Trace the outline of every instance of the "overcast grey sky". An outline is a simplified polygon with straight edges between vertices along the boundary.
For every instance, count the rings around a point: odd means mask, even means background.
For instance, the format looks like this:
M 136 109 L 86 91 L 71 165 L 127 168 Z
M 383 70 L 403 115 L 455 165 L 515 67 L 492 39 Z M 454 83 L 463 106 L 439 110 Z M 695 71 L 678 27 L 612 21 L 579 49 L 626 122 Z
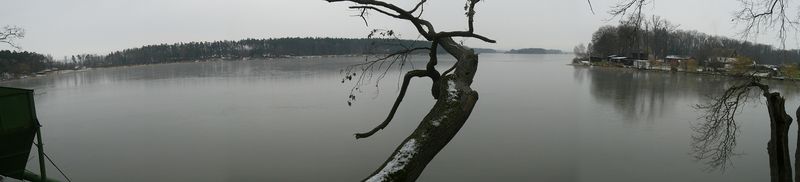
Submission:
M 349 3 L 328 3 L 322 0 L 76 0 L 72 1 L 54 0 L 4 0 L 3 5 L 0 9 L 0 25 L 17 25 L 27 30 L 26 38 L 16 41 L 24 50 L 50 54 L 58 59 L 62 56 L 84 53 L 106 54 L 112 51 L 152 44 L 198 41 L 233 40 L 248 38 L 309 37 L 339 37 L 362 38 L 374 27 L 398 30 L 404 38 L 415 39 L 419 37 L 407 22 L 386 18 L 374 12 L 369 18 L 371 27 L 366 27 L 360 18 L 349 16 L 358 13 L 346 8 Z M 588 42 L 593 32 L 602 25 L 616 24 L 616 20 L 608 22 L 609 15 L 605 13 L 616 0 L 592 0 L 596 13 L 592 15 L 585 0 L 487 0 L 478 5 L 475 27 L 477 33 L 496 39 L 498 44 L 488 44 L 473 40 L 465 41 L 469 46 L 502 49 L 530 47 L 539 47 L 569 50 L 575 45 Z M 657 0 L 656 4 L 646 7 L 647 13 L 662 16 L 684 29 L 694 29 L 708 34 L 735 37 L 737 30 L 730 21 L 732 12 L 737 9 L 739 4 L 736 0 Z M 463 0 L 432 0 L 426 8 L 425 17 L 433 22 L 439 31 L 464 29 Z M 412 7 L 415 1 L 407 0 L 388 0 L 404 7 Z M 759 37 L 757 42 L 772 44 L 776 42 L 773 35 Z M 796 41 L 789 41 L 787 48 L 798 48 Z M 0 45 L 0 49 L 11 49 L 7 46 Z

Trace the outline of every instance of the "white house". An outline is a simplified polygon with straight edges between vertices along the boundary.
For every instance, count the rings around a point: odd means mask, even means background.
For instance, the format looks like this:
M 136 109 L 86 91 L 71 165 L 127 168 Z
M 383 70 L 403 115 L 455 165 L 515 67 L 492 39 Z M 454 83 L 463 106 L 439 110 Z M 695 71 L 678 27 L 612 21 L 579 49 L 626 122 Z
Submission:
M 650 67 L 650 62 L 647 60 L 636 60 L 633 62 L 633 66 L 634 68 L 643 69 L 649 69 Z

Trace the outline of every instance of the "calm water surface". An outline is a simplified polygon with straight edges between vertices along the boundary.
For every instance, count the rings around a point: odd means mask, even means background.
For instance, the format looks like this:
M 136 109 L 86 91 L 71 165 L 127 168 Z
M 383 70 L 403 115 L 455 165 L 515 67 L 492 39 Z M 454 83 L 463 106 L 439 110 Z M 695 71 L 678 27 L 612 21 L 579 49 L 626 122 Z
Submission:
M 5 82 L 0 85 L 35 89 L 38 115 L 44 126 L 45 149 L 74 181 L 352 181 L 361 180 L 376 169 L 417 125 L 434 102 L 429 94 L 430 80 L 420 79 L 413 83 L 393 122 L 372 138 L 355 140 L 352 134 L 375 126 L 385 117 L 398 91 L 399 71 L 391 71 L 375 90 L 374 85 L 365 86 L 352 108 L 346 105 L 350 85 L 341 83 L 340 69 L 363 60 L 355 57 L 340 57 L 186 63 L 100 69 Z M 737 149 L 740 154 L 725 173 L 704 171 L 707 167 L 690 156 L 691 126 L 700 115 L 691 106 L 704 100 L 706 94 L 720 91 L 730 84 L 726 78 L 679 73 L 643 72 L 566 66 L 572 55 L 525 55 L 483 54 L 474 87 L 480 94 L 480 99 L 470 119 L 460 132 L 426 169 L 419 181 L 768 181 L 769 177 L 766 144 L 768 140 L 769 126 L 763 99 L 749 104 L 740 115 L 742 129 Z M 784 83 L 772 83 L 787 96 L 787 108 L 797 108 L 797 89 Z M 445 59 L 440 71 L 452 64 L 453 59 Z M 38 169 L 34 158 L 27 168 Z M 795 140 L 794 124 L 789 139 Z M 48 176 L 57 176 L 53 167 Z M 425 64 L 416 60 L 417 67 Z

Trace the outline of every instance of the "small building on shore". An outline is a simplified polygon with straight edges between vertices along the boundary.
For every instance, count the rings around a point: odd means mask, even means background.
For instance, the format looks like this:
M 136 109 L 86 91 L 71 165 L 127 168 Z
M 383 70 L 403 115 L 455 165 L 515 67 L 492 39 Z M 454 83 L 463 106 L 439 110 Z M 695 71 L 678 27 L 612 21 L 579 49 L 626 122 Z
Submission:
M 682 56 L 674 55 L 669 55 L 664 58 L 664 62 L 671 65 L 679 65 L 679 64 L 687 61 L 691 59 L 691 57 Z
M 612 56 L 609 56 L 609 60 L 611 63 L 615 63 L 620 64 L 626 66 L 633 66 L 633 59 L 629 59 L 628 57 L 614 55 L 610 55 Z
M 736 63 L 738 59 L 734 57 L 720 56 L 718 57 L 711 57 L 704 61 L 703 65 L 702 65 L 706 71 L 723 72 L 732 70 L 734 66 L 735 61 Z
M 639 69 L 649 69 L 650 67 L 650 62 L 647 60 L 634 60 L 633 63 L 633 67 Z

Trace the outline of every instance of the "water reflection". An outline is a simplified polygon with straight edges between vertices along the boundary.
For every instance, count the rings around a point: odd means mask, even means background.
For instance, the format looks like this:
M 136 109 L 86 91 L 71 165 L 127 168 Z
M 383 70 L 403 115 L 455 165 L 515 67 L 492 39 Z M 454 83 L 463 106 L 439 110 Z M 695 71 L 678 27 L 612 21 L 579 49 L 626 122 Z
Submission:
M 589 82 L 589 92 L 593 99 L 602 105 L 611 107 L 615 113 L 619 114 L 626 124 L 660 121 L 670 122 L 667 115 L 678 113 L 688 110 L 693 111 L 700 117 L 702 111 L 694 109 L 693 104 L 704 104 L 712 101 L 711 96 L 718 96 L 728 88 L 742 83 L 747 80 L 738 80 L 732 77 L 691 73 L 684 73 L 634 70 L 630 69 L 574 67 L 573 79 L 578 83 Z M 739 123 L 749 129 L 763 128 L 769 125 L 770 117 L 764 114 L 767 109 L 764 97 L 758 89 L 753 89 L 745 112 L 739 112 L 736 117 Z M 787 100 L 786 109 L 792 115 L 797 107 L 796 103 L 800 87 L 795 82 L 776 80 L 762 80 L 762 83 L 769 85 L 773 92 L 779 92 Z M 750 145 L 764 146 L 768 143 L 763 138 L 768 137 L 768 133 L 757 132 L 749 134 L 747 140 L 762 139 Z M 765 155 L 767 151 L 759 150 L 758 155 Z M 776 157 L 770 152 L 770 158 Z M 795 136 L 789 136 L 792 141 Z M 736 137 L 742 133 L 735 133 Z M 776 173 L 770 174 L 775 177 Z M 752 128 L 753 124 L 757 128 Z M 785 160 L 789 160 L 787 155 Z M 705 122 L 701 120 L 696 122 Z
M 707 99 L 710 94 L 720 93 L 736 81 L 724 76 L 653 71 L 645 71 L 629 69 L 574 67 L 574 79 L 578 82 L 589 81 L 590 93 L 596 101 L 610 107 L 622 116 L 625 122 L 632 123 L 643 121 L 653 121 L 657 118 L 663 117 L 665 113 L 672 113 L 677 107 L 693 107 L 693 105 L 678 104 L 680 100 L 695 100 L 695 105 Z M 783 86 L 778 89 L 788 89 Z
M 394 122 L 377 137 L 366 140 L 353 140 L 352 133 L 369 129 L 385 116 L 396 96 L 396 81 L 389 74 L 376 99 L 366 97 L 350 108 L 344 102 L 349 86 L 341 84 L 339 70 L 347 65 L 364 60 L 360 58 L 309 58 L 189 63 L 102 69 L 1 83 L 0 85 L 37 89 L 37 111 L 45 127 L 47 148 L 72 178 L 84 181 L 356 181 L 384 161 L 400 140 L 420 124 L 421 114 L 429 111 L 432 102 L 427 89 L 410 90 Z M 725 173 L 706 173 L 704 164 L 692 161 L 689 148 L 691 131 L 688 122 L 698 116 L 690 106 L 700 102 L 704 95 L 725 88 L 726 78 L 689 74 L 565 67 L 572 55 L 525 55 L 481 54 L 480 74 L 476 75 L 475 85 L 482 96 L 473 115 L 459 134 L 426 169 L 419 181 L 764 181 L 769 175 L 765 145 L 768 127 L 763 119 L 766 109 L 756 103 L 742 113 L 743 128 L 739 149 L 748 155 L 736 159 L 736 167 Z M 409 88 L 428 88 L 430 81 L 417 81 Z M 796 97 L 797 89 L 783 92 L 788 97 Z M 796 107 L 797 100 L 791 100 L 786 107 Z M 776 84 L 773 88 L 787 90 Z M 640 127 L 634 123 L 647 123 Z

